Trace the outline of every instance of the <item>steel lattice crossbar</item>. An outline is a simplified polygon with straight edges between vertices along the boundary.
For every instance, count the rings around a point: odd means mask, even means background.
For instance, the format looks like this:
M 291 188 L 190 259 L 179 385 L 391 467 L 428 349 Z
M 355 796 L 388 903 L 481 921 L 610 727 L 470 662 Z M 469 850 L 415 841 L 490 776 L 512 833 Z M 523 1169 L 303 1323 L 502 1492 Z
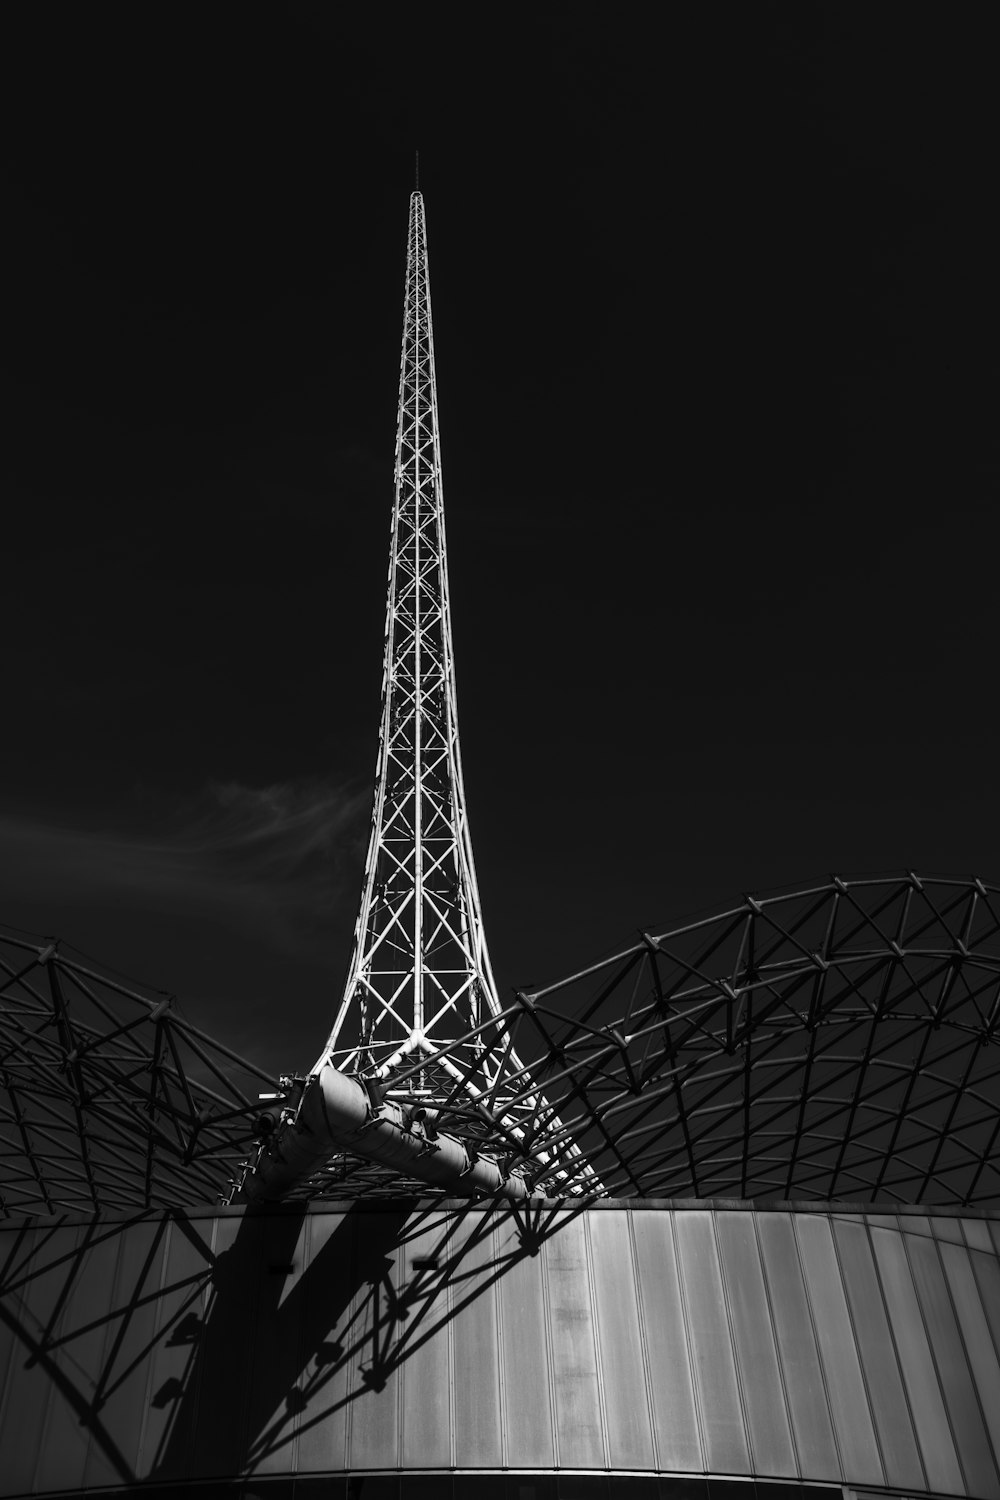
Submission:
M 462 1085 L 481 1086 L 487 1069 L 466 1063 L 450 1097 L 438 1105 L 449 1130 L 472 1137 L 478 1149 L 518 1162 L 536 1193 L 591 1192 L 591 1170 L 609 1196 L 878 1200 L 962 1204 L 996 1201 L 1000 1193 L 1000 940 L 998 889 L 976 880 L 923 879 L 908 876 L 829 882 L 741 903 L 697 922 L 643 934 L 635 944 L 560 982 L 523 994 L 478 1033 L 494 1087 L 510 1101 L 547 1099 L 516 1144 L 488 1109 L 471 1119 Z M 306 1190 L 340 1196 L 349 1190 L 340 1163 Z M 399 1098 L 418 1071 L 403 1067 L 390 1082 Z
M 655 931 L 582 972 L 526 993 L 453 1044 L 453 1086 L 437 1100 L 444 1125 L 476 1150 L 518 1163 L 538 1195 L 592 1194 L 595 1176 L 608 1196 L 980 1203 L 1000 1199 L 1000 889 L 978 881 L 908 876 L 839 880 L 744 901 L 698 921 Z M 277 1087 L 269 1076 L 181 1020 L 165 995 L 133 986 L 43 940 L 0 933 L 0 1107 L 3 1143 L 2 1190 L 7 1214 L 206 1203 L 225 1191 L 251 1144 L 259 1089 Z M 428 1187 L 345 1152 L 295 1194 L 349 1199 L 429 1192 Z M 385 1082 L 395 1097 L 420 1102 L 423 1060 L 405 1059 Z M 530 1101 L 515 1139 L 507 1125 L 506 1101 Z M 504 1111 L 491 1109 L 492 1090 L 504 1099 Z
M 269 1075 L 217 1043 L 180 1017 L 173 997 L 127 981 L 54 941 L 0 929 L 0 1212 L 8 1216 L 125 1209 L 140 1206 L 188 1206 L 215 1200 L 238 1173 L 253 1144 L 254 1122 L 261 1112 L 258 1093 L 279 1088 Z
M 382 712 L 369 843 L 352 953 L 341 1004 L 316 1071 L 326 1062 L 349 1073 L 386 1075 L 404 1058 L 420 1063 L 419 1076 L 409 1075 L 428 1105 L 451 1096 L 462 1078 L 466 1123 L 477 1127 L 488 1107 L 516 1137 L 547 1105 L 520 1087 L 515 1098 L 505 1098 L 501 1074 L 520 1078 L 520 1063 L 482 1045 L 479 1028 L 502 1011 L 489 959 L 466 806 L 459 737 L 425 212 L 422 194 L 415 190 L 410 199 L 383 668 Z
M 402 1048 L 419 1050 L 425 1036 L 454 1038 L 474 1027 L 484 1013 L 500 1011 L 487 951 L 466 810 L 458 732 L 432 325 L 423 199 L 414 191 L 410 205 L 383 674 L 382 715 L 371 830 L 353 951 L 343 997 L 325 1053 L 343 1067 L 378 1068 Z

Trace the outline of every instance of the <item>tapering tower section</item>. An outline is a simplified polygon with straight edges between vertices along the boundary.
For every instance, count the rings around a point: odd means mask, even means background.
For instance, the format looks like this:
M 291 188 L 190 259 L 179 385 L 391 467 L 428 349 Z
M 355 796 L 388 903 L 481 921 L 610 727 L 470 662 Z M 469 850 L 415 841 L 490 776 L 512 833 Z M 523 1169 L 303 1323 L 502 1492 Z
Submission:
M 235 1187 L 241 1198 L 259 1199 L 350 1190 L 359 1162 L 463 1194 L 499 1195 L 516 1202 L 536 1191 L 594 1193 L 601 1187 L 578 1145 L 540 1093 L 514 1047 L 515 1034 L 527 1024 L 538 1063 L 553 1064 L 540 1016 L 527 996 L 502 1009 L 488 958 L 465 802 L 457 717 L 426 231 L 422 195 L 411 194 L 384 655 L 381 727 L 368 851 L 348 976 L 331 1035 L 309 1076 L 290 1080 L 275 1122 L 265 1114 L 256 1155 Z
M 381 1075 L 408 1055 L 431 1055 L 500 1010 L 485 939 L 465 801 L 458 730 L 425 213 L 422 194 L 415 190 L 410 197 L 404 318 L 395 456 L 395 488 L 388 580 L 381 723 L 373 813 L 361 901 L 345 990 L 323 1058 L 345 1071 Z M 451 1067 L 469 1060 L 453 1056 Z

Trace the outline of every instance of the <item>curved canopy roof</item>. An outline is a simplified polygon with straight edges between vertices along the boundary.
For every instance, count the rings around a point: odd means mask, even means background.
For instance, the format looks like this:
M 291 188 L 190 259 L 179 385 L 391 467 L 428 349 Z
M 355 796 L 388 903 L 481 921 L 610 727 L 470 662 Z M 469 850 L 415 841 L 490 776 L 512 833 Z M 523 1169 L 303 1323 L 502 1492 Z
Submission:
M 818 882 L 803 888 L 743 899 L 724 911 L 646 934 L 609 957 L 561 981 L 517 995 L 505 1010 L 455 1046 L 449 1089 L 427 1099 L 425 1058 L 402 1067 L 381 1086 L 395 1099 L 439 1109 L 438 1126 L 524 1173 L 536 1193 L 594 1192 L 620 1196 L 974 1204 L 1000 1199 L 1000 888 L 972 879 L 922 878 L 910 875 Z M 226 1195 L 253 1148 L 260 1093 L 277 1090 L 279 1083 L 182 1019 L 170 997 L 132 985 L 49 939 L 0 931 L 0 1189 L 6 1214 L 197 1204 Z M 429 1189 L 349 1156 L 339 1156 L 299 1192 L 322 1197 L 395 1196 Z

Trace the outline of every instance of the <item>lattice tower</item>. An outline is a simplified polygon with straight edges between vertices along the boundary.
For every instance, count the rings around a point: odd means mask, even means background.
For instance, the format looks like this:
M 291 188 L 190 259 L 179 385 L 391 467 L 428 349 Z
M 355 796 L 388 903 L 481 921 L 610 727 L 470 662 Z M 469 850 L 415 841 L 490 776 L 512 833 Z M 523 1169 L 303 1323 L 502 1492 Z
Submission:
M 501 1123 L 513 1141 L 558 1123 L 539 1095 L 524 1093 L 527 1074 L 509 1047 L 486 1047 L 477 1031 L 501 1012 L 486 942 L 466 806 L 458 728 L 425 213 L 422 194 L 414 190 L 410 202 L 380 730 L 373 811 L 362 893 L 346 984 L 333 1029 L 314 1071 L 328 1061 L 339 1069 L 383 1080 L 391 1097 L 392 1072 L 407 1062 L 406 1095 L 445 1109 L 448 1123 L 476 1134 L 476 1126 Z M 591 1192 L 597 1181 L 584 1172 Z M 427 1060 L 416 1074 L 411 1064 Z

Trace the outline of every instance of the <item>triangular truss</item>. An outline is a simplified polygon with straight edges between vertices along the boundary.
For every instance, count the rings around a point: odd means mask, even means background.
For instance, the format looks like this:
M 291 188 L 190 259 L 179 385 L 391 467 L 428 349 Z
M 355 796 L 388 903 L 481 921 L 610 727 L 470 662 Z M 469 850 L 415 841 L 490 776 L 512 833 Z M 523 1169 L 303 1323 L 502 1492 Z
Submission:
M 349 973 L 333 1030 L 314 1072 L 328 1062 L 342 1071 L 382 1081 L 391 1098 L 394 1080 L 408 1103 L 447 1108 L 450 1122 L 482 1125 L 486 1112 L 506 1133 L 508 1148 L 550 1113 L 540 1096 L 523 1086 L 526 1074 L 516 1055 L 488 1052 L 479 1029 L 501 1013 L 487 948 L 467 815 L 458 731 L 425 216 L 422 195 L 411 195 L 384 654 L 381 727 L 370 838 Z M 591 1191 L 600 1186 L 585 1172 Z
M 992 1203 L 1000 1196 L 1000 890 L 979 880 L 927 879 L 914 875 L 822 882 L 803 889 L 743 900 L 727 911 L 670 929 L 645 932 L 636 943 L 582 972 L 525 995 L 488 1039 L 496 1047 L 509 1034 L 529 1061 L 534 1089 L 543 1089 L 561 1114 L 562 1128 L 527 1137 L 557 1161 L 561 1144 L 570 1141 L 612 1196 Z M 543 1171 L 534 1178 L 537 1189 L 550 1190 Z
M 262 1109 L 258 1094 L 277 1091 L 280 1085 L 267 1074 L 195 1028 L 180 1014 L 174 997 L 122 978 L 55 940 L 0 929 L 0 1216 L 194 1206 L 224 1195 L 253 1150 L 255 1125 Z
M 257 1185 L 263 1195 L 349 1197 L 444 1190 L 525 1194 L 981 1203 L 1000 1199 L 1000 913 L 997 888 L 978 880 L 905 876 L 827 882 L 742 902 L 700 921 L 642 933 L 638 941 L 576 975 L 500 1002 L 490 967 L 468 826 L 458 737 L 424 208 L 418 191 L 411 196 L 379 754 L 369 848 L 348 979 L 331 1035 L 311 1075 L 276 1081 L 185 1023 L 171 998 L 125 982 L 50 940 L 0 932 L 0 1212 L 26 1214 L 191 1204 Z M 347 1099 L 335 1131 L 324 1113 L 330 1079 Z
M 979 880 L 910 875 L 824 881 L 802 889 L 752 898 L 694 922 L 644 932 L 634 944 L 562 981 L 526 992 L 479 1030 L 477 1041 L 499 1063 L 500 1089 L 513 1112 L 545 1094 L 552 1106 L 524 1122 L 522 1170 L 534 1193 L 561 1196 L 560 1170 L 581 1185 L 587 1168 L 610 1196 L 981 1204 L 1000 1201 L 1000 890 Z M 308 1191 L 341 1197 L 351 1174 L 341 1162 Z M 480 1119 L 476 1129 L 482 1149 L 505 1150 L 503 1130 Z M 413 1063 L 397 1077 L 402 1088 L 416 1072 Z
M 700 920 L 644 932 L 634 944 L 557 983 L 530 990 L 456 1040 L 450 1093 L 441 1095 L 441 1128 L 519 1171 L 533 1194 L 556 1198 L 598 1180 L 608 1196 L 982 1205 L 1000 1202 L 1000 889 L 978 880 L 907 876 L 837 880 L 736 903 Z M 229 1193 L 272 1106 L 257 1099 L 284 1086 L 189 1025 L 170 997 L 118 976 L 51 940 L 0 931 L 0 1213 L 22 1215 L 195 1205 Z M 428 1193 L 427 1180 L 398 1175 L 348 1149 L 294 1189 L 292 1196 L 351 1199 Z M 401 1097 L 431 1070 L 422 1054 L 413 1054 L 392 1073 Z M 485 1078 L 499 1079 L 495 1095 L 520 1122 L 516 1139 L 492 1105 Z

